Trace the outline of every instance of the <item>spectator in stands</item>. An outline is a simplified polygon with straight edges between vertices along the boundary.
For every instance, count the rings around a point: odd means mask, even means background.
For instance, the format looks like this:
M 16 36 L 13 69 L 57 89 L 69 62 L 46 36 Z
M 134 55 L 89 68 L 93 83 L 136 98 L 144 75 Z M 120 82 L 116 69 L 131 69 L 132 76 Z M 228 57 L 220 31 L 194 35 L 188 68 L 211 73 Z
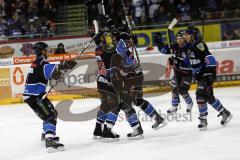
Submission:
M 168 22 L 169 20 L 170 22 L 170 13 L 168 13 L 166 8 L 165 5 L 161 4 L 161 5 L 158 10 L 157 9 L 154 13 L 154 21 L 160 23 L 160 24 L 164 24 Z
M 176 17 L 176 14 L 177 10 L 175 5 L 174 0 L 166 0 L 165 3 L 164 8 L 165 6 L 165 10 L 169 13 L 170 13 L 169 17 Z
M 236 9 L 234 14 L 234 18 L 239 18 L 240 16 L 240 9 Z
M 206 9 L 207 11 L 212 12 L 219 10 L 219 2 L 218 4 L 217 0 L 208 0 L 206 5 Z
M 0 0 L 0 15 L 1 17 L 6 16 L 5 9 L 5 4 L 4 0 Z
M 206 18 L 209 19 L 215 19 L 220 18 L 221 14 L 221 12 L 219 12 L 222 7 L 222 1 L 216 0 L 208 0 L 206 5 L 205 10 L 207 11 Z
M 154 22 L 154 12 L 157 12 L 155 11 L 159 9 L 161 0 L 148 0 L 148 9 L 149 13 L 148 11 L 148 16 L 151 22 Z
M 180 18 L 181 21 L 190 21 L 191 19 L 190 11 L 191 7 L 187 2 L 186 0 L 181 0 L 179 4 L 177 6 L 178 11 Z
M 63 43 L 59 43 L 57 48 L 54 53 L 55 54 L 65 54 L 68 52 L 65 51 L 64 44 Z
M 7 23 L 2 15 L 1 17 L 0 15 L 0 36 L 5 36 L 8 28 Z
M 221 17 L 222 18 L 226 18 L 235 16 L 234 15 L 234 11 L 233 11 L 235 8 L 235 4 L 236 6 L 235 0 L 222 0 L 222 6 L 225 6 L 222 8 Z
M 37 4 L 35 0 L 28 0 L 28 4 L 29 4 L 27 12 L 28 12 L 28 16 L 37 16 L 38 9 Z
M 143 22 L 145 17 L 145 9 L 144 5 L 143 0 L 138 0 L 134 2 L 133 1 L 134 11 L 135 11 L 134 16 L 134 20 L 135 24 L 138 24 Z

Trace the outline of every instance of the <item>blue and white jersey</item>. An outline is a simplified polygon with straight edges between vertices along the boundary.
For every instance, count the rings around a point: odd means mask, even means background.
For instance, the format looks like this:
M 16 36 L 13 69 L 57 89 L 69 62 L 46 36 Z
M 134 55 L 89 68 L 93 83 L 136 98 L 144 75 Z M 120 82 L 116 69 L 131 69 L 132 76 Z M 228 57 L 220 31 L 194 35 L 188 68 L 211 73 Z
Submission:
M 41 57 L 37 57 L 37 59 L 32 63 L 30 68 L 28 74 L 25 86 L 24 95 L 30 95 L 37 96 L 42 94 L 45 93 L 48 81 L 51 78 L 52 74 L 56 67 L 56 64 L 49 64 L 49 62 Z
M 130 52 L 127 47 L 126 43 L 121 39 L 120 40 L 117 44 L 116 50 L 118 54 L 120 54 L 123 58 L 123 65 L 126 67 L 128 67 L 135 64 L 136 62 L 136 61 L 133 55 L 133 52 Z

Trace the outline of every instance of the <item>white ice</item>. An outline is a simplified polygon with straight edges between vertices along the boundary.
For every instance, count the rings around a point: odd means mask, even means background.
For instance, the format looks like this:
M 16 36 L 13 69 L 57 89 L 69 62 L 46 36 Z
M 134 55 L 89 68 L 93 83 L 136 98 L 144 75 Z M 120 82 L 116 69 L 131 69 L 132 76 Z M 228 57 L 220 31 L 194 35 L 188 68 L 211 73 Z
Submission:
M 215 89 L 215 95 L 219 98 L 226 108 L 230 110 L 234 116 L 228 126 L 223 128 L 220 124 L 220 118 L 216 116 L 218 114 L 214 109 L 209 106 L 208 126 L 208 130 L 201 132 L 197 129 L 198 121 L 198 110 L 195 102 L 192 115 L 192 121 L 182 122 L 176 121 L 172 121 L 170 116 L 168 126 L 157 131 L 151 129 L 152 121 L 146 121 L 141 113 L 142 124 L 144 131 L 144 140 L 130 141 L 126 139 L 126 134 L 132 130 L 125 121 L 118 122 L 115 127 L 115 131 L 120 134 L 121 138 L 120 142 L 110 143 L 104 143 L 100 141 L 96 141 L 92 140 L 92 134 L 95 123 L 94 119 L 83 122 L 69 122 L 58 120 L 57 134 L 65 145 L 66 151 L 53 153 L 47 153 L 40 142 L 41 126 L 41 121 L 35 115 L 29 107 L 24 104 L 19 104 L 0 107 L 0 160 L 98 160 L 109 159 L 118 160 L 123 159 L 154 160 L 152 159 L 161 160 L 240 160 L 240 87 L 227 88 Z M 79 113 L 93 108 L 101 102 L 96 99 L 89 100 L 76 100 L 71 108 L 71 112 L 75 113 Z M 171 99 L 171 93 L 160 96 L 147 98 L 157 109 L 165 113 L 170 105 Z M 183 102 L 179 113 L 184 114 L 185 110 L 185 106 Z M 190 91 L 193 99 L 195 99 L 194 92 Z

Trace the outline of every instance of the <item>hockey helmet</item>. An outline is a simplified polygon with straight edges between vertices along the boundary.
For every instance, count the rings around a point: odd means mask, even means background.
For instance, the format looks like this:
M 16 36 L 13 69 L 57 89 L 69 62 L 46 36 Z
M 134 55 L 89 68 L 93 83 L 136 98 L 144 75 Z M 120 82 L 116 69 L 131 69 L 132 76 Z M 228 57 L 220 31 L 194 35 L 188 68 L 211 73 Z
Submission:
M 184 36 L 186 32 L 186 30 L 182 30 L 180 31 L 176 34 L 176 38 L 184 38 Z
M 191 35 L 196 39 L 200 38 L 200 32 L 198 28 L 193 26 L 189 26 L 187 29 L 186 33 Z
M 47 50 L 48 49 L 48 45 L 46 43 L 42 42 L 38 42 L 36 43 L 35 43 L 33 48 L 34 52 L 37 56 L 41 56 L 42 54 L 42 50 Z

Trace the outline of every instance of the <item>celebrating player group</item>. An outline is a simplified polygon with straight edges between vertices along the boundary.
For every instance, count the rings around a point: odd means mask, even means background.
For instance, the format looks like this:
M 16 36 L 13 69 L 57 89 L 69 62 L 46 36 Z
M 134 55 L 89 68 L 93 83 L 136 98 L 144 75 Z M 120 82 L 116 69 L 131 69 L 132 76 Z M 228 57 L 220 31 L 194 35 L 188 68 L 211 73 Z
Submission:
M 109 16 L 105 16 L 104 21 L 104 28 L 92 35 L 92 40 L 89 44 L 94 41 L 96 45 L 96 62 L 98 66 L 97 88 L 100 95 L 101 104 L 97 114 L 95 128 L 93 132 L 93 139 L 100 139 L 105 142 L 120 141 L 120 136 L 112 131 L 117 120 L 119 112 L 122 110 L 126 116 L 126 119 L 133 131 L 126 134 L 127 138 L 131 140 L 142 139 L 144 131 L 142 127 L 133 105 L 137 106 L 147 115 L 153 119 L 152 129 L 156 130 L 168 125 L 163 117 L 159 114 L 151 103 L 143 98 L 143 92 L 142 90 L 144 77 L 135 46 L 137 39 L 135 35 L 131 33 L 131 29 L 126 25 L 123 27 L 117 27 Z M 199 111 L 199 118 L 200 122 L 198 126 L 199 130 L 207 130 L 208 103 L 217 111 L 221 117 L 221 125 L 226 126 L 233 116 L 214 95 L 213 88 L 213 83 L 216 77 L 216 61 L 213 55 L 210 53 L 206 44 L 202 39 L 200 32 L 197 27 L 189 26 L 186 30 L 182 30 L 176 34 L 176 42 L 171 42 L 167 44 L 162 41 L 161 35 L 156 34 L 154 40 L 162 54 L 170 54 L 169 63 L 174 67 L 174 75 L 171 82 L 172 88 L 172 107 L 167 110 L 167 114 L 174 114 L 178 111 L 178 107 L 180 103 L 180 95 L 182 96 L 187 105 L 186 112 L 190 113 L 194 103 L 188 91 L 193 80 L 197 81 L 196 100 Z M 64 61 L 59 64 L 48 64 L 47 57 L 48 44 L 41 42 L 34 44 L 34 50 L 36 55 L 36 59 L 32 64 L 27 77 L 24 94 L 24 100 L 33 110 L 43 122 L 43 130 L 41 139 L 45 144 L 48 152 L 63 151 L 65 146 L 59 142 L 60 138 L 56 136 L 57 112 L 51 102 L 47 97 L 46 88 L 47 84 L 50 79 L 54 79 L 58 82 L 68 70 L 72 70 L 77 64 L 76 59 L 72 60 Z

